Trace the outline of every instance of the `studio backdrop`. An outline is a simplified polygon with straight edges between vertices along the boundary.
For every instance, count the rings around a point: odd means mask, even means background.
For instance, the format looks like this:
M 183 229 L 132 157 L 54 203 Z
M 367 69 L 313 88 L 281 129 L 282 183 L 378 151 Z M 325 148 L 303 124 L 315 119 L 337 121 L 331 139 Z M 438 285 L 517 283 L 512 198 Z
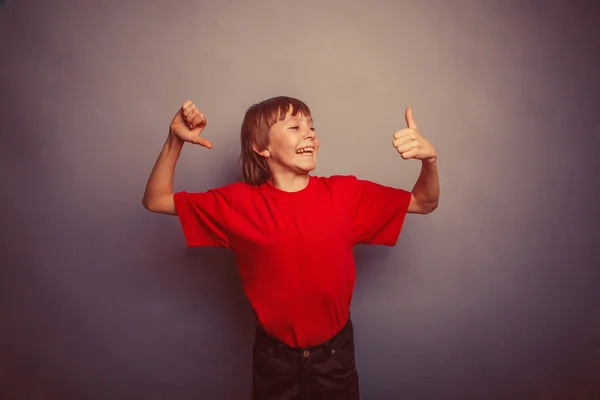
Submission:
M 75 1 L 7 0 L 0 6 L 0 203 L 0 399 L 170 399 L 250 399 L 254 315 L 241 289 L 233 255 L 225 250 L 187 247 L 177 218 L 148 212 L 141 203 L 147 179 L 165 140 L 172 117 L 184 101 L 191 98 L 209 120 L 203 135 L 215 145 L 213 150 L 185 145 L 175 175 L 174 190 L 201 191 L 240 180 L 239 133 L 244 112 L 255 102 L 280 94 L 300 98 L 309 105 L 322 143 L 315 175 L 346 174 L 410 190 L 419 175 L 420 163 L 402 160 L 392 146 L 392 133 L 405 127 L 404 108 L 410 105 L 421 133 L 437 148 L 441 185 L 440 207 L 431 215 L 409 215 L 396 247 L 356 247 L 357 280 L 351 313 L 355 326 L 357 360 L 363 399 L 392 400 L 598 399 L 600 388 L 599 172 L 600 10 L 595 1 L 433 1 L 335 0 L 279 1 Z

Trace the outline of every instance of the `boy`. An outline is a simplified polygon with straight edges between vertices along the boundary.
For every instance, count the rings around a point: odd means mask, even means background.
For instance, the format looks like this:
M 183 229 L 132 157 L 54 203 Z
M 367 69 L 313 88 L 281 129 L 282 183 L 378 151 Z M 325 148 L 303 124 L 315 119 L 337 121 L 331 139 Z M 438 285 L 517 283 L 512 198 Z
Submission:
M 319 143 L 309 108 L 300 100 L 288 97 L 276 97 L 253 105 L 246 113 L 241 130 L 241 157 L 245 182 L 236 183 L 202 193 L 172 192 L 174 170 L 184 141 L 212 149 L 212 144 L 200 135 L 207 121 L 191 101 L 186 101 L 171 122 L 168 138 L 149 178 L 142 204 L 150 211 L 178 216 L 188 246 L 217 246 L 231 249 L 235 254 L 243 289 L 255 312 L 258 322 L 253 349 L 253 399 L 359 399 L 358 375 L 355 362 L 353 331 L 349 311 L 355 280 L 353 246 L 358 243 L 394 246 L 407 213 L 427 214 L 438 206 L 439 189 L 435 149 L 419 134 L 410 107 L 406 111 L 407 128 L 394 133 L 393 145 L 404 159 L 418 159 L 422 161 L 421 173 L 412 192 L 383 186 L 351 176 L 316 177 L 309 174 L 315 167 Z

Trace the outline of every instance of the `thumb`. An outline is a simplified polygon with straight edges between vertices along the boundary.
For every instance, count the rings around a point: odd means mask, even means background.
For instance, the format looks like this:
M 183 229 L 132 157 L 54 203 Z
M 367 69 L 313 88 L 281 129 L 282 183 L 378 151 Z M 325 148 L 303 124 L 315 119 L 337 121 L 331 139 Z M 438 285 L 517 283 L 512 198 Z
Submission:
M 212 149 L 213 146 L 211 142 L 205 139 L 198 135 L 194 135 L 192 140 L 194 144 L 196 144 L 204 147 L 210 149 Z
M 412 113 L 412 109 L 411 107 L 407 107 L 405 111 L 405 117 L 406 123 L 408 128 L 416 130 L 418 130 L 416 122 L 414 120 Z

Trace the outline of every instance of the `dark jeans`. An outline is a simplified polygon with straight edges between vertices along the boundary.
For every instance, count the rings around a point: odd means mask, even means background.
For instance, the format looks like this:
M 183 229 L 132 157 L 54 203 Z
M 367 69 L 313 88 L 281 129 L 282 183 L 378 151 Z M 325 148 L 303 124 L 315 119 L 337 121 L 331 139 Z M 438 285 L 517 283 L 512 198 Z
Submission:
M 349 319 L 344 328 L 331 339 L 319 345 L 306 348 L 294 348 L 270 336 L 260 326 L 256 331 L 253 352 L 253 400 L 359 400 L 359 385 L 355 359 L 353 328 L 352 323 Z

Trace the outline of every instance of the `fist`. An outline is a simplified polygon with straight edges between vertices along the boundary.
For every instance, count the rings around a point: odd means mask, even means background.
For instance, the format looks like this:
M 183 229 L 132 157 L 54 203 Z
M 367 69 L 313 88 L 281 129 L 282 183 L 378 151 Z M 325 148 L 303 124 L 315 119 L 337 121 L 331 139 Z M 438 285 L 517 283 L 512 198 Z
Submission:
M 405 112 L 405 116 L 407 127 L 394 133 L 393 138 L 393 145 L 403 159 L 432 160 L 436 158 L 436 151 L 430 143 L 422 137 L 418 130 L 417 126 L 412 115 L 412 110 L 409 106 Z
M 182 141 L 200 145 L 207 148 L 212 149 L 212 144 L 207 140 L 199 136 L 205 127 L 207 122 L 204 116 L 189 99 L 187 100 L 177 112 L 170 125 L 170 134 Z

